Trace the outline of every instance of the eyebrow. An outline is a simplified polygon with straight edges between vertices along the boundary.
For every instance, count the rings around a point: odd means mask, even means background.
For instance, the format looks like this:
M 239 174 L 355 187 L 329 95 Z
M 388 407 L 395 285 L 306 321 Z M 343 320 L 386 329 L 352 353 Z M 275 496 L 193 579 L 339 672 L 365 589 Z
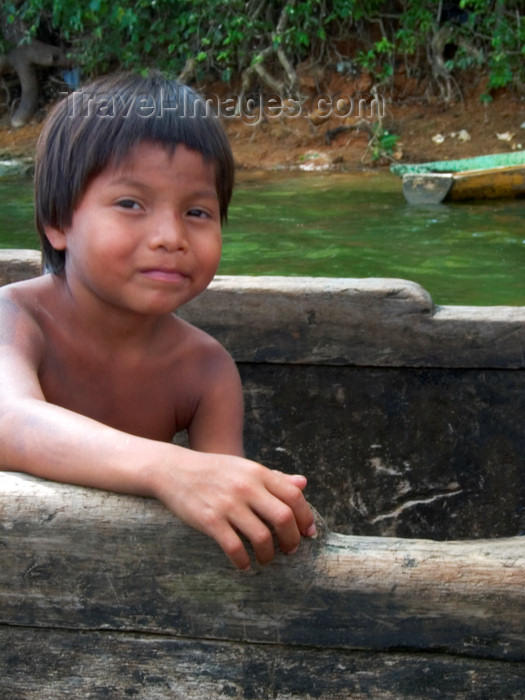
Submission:
M 126 185 L 149 190 L 154 191 L 155 189 L 145 182 L 137 180 L 125 175 L 117 178 L 111 182 L 111 185 Z M 215 188 L 192 192 L 192 196 L 207 198 L 213 198 L 218 200 L 218 194 Z

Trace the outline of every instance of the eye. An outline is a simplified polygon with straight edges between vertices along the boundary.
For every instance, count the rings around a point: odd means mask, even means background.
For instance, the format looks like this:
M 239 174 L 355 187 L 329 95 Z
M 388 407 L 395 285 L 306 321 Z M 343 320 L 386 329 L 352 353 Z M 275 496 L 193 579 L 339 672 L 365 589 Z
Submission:
M 210 218 L 210 214 L 206 211 L 203 209 L 197 207 L 191 208 L 193 209 L 188 210 L 188 215 L 193 217 L 204 218 Z
M 129 210 L 135 209 L 137 210 L 142 208 L 140 204 L 135 200 L 130 198 L 125 198 L 117 201 L 117 205 L 125 209 L 131 209 Z

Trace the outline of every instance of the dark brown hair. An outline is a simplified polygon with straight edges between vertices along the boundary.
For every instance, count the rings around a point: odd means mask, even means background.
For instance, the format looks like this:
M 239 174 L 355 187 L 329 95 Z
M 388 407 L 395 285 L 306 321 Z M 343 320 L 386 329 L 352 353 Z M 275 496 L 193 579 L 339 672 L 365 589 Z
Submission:
M 139 142 L 148 141 L 160 143 L 173 151 L 179 143 L 201 153 L 204 159 L 215 163 L 216 185 L 222 221 L 226 220 L 234 179 L 234 165 L 230 145 L 217 117 L 209 109 L 204 99 L 191 89 L 157 73 L 152 73 L 145 77 L 129 73 L 100 78 L 69 95 L 55 106 L 46 121 L 37 144 L 35 168 L 35 211 L 36 225 L 42 244 L 44 269 L 56 273 L 62 272 L 65 265 L 65 251 L 54 250 L 44 233 L 46 225 L 62 230 L 71 224 L 73 213 L 91 180 L 111 164 L 117 166 Z

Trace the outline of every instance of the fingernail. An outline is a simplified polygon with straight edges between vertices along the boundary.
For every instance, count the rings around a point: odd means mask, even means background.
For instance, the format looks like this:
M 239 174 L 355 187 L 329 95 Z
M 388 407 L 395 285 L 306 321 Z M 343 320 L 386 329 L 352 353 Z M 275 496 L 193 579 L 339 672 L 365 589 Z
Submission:
M 308 529 L 306 532 L 306 536 L 311 537 L 313 537 L 316 533 L 317 532 L 316 525 L 314 524 L 312 524 Z
M 291 555 L 292 555 L 296 553 L 298 551 L 299 547 L 297 546 L 291 550 L 286 554 Z

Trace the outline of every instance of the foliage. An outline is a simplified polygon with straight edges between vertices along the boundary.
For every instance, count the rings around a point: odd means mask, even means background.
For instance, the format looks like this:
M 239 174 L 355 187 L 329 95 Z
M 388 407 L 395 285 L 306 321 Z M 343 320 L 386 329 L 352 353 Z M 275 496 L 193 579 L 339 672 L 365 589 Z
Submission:
M 131 3 L 100 0 L 79 3 L 74 0 L 25 0 L 5 3 L 4 13 L 10 22 L 20 17 L 24 22 L 29 36 L 36 36 L 40 30 L 57 33 L 61 41 L 69 46 L 71 52 L 86 74 L 101 73 L 113 67 L 141 69 L 154 66 L 170 73 L 178 74 L 190 58 L 196 63 L 198 74 L 227 80 L 249 66 L 254 56 L 270 42 L 285 49 L 293 62 L 307 55 L 313 41 L 323 34 L 319 0 L 285 3 L 260 0 L 232 0 L 225 2 L 217 0 L 135 0 Z M 284 8 L 288 19 L 286 29 L 278 35 L 273 31 Z
M 279 73 L 288 77 L 303 59 L 332 65 L 345 60 L 370 73 L 376 84 L 388 84 L 399 65 L 410 75 L 429 76 L 444 98 L 449 99 L 465 71 L 474 69 L 488 72 L 487 96 L 493 89 L 512 85 L 520 90 L 525 90 L 525 12 L 521 0 L 459 0 L 448 2 L 429 0 L 219 0 L 48 0 L 4 0 L 0 13 L 4 28 L 17 24 L 25 28 L 24 40 L 42 36 L 67 48 L 85 77 L 118 68 L 145 69 L 155 67 L 175 75 L 186 69 L 197 79 L 229 81 L 249 73 L 263 81 Z M 0 49 L 5 51 L 8 43 L 4 38 Z M 289 79 L 278 84 L 290 86 Z
M 372 160 L 374 162 L 384 158 L 392 160 L 397 145 L 400 138 L 399 135 L 393 134 L 384 128 L 380 122 L 375 122 L 372 128 L 372 137 L 368 145 L 368 148 L 371 154 Z
M 506 2 L 500 0 L 490 3 L 492 11 L 486 12 L 487 3 L 479 0 L 462 0 L 462 7 L 471 10 L 469 18 L 470 29 L 475 42 L 479 46 L 482 57 L 487 63 L 489 67 L 489 81 L 487 86 L 488 90 L 513 84 L 523 90 L 525 82 L 525 15 L 521 2 Z

